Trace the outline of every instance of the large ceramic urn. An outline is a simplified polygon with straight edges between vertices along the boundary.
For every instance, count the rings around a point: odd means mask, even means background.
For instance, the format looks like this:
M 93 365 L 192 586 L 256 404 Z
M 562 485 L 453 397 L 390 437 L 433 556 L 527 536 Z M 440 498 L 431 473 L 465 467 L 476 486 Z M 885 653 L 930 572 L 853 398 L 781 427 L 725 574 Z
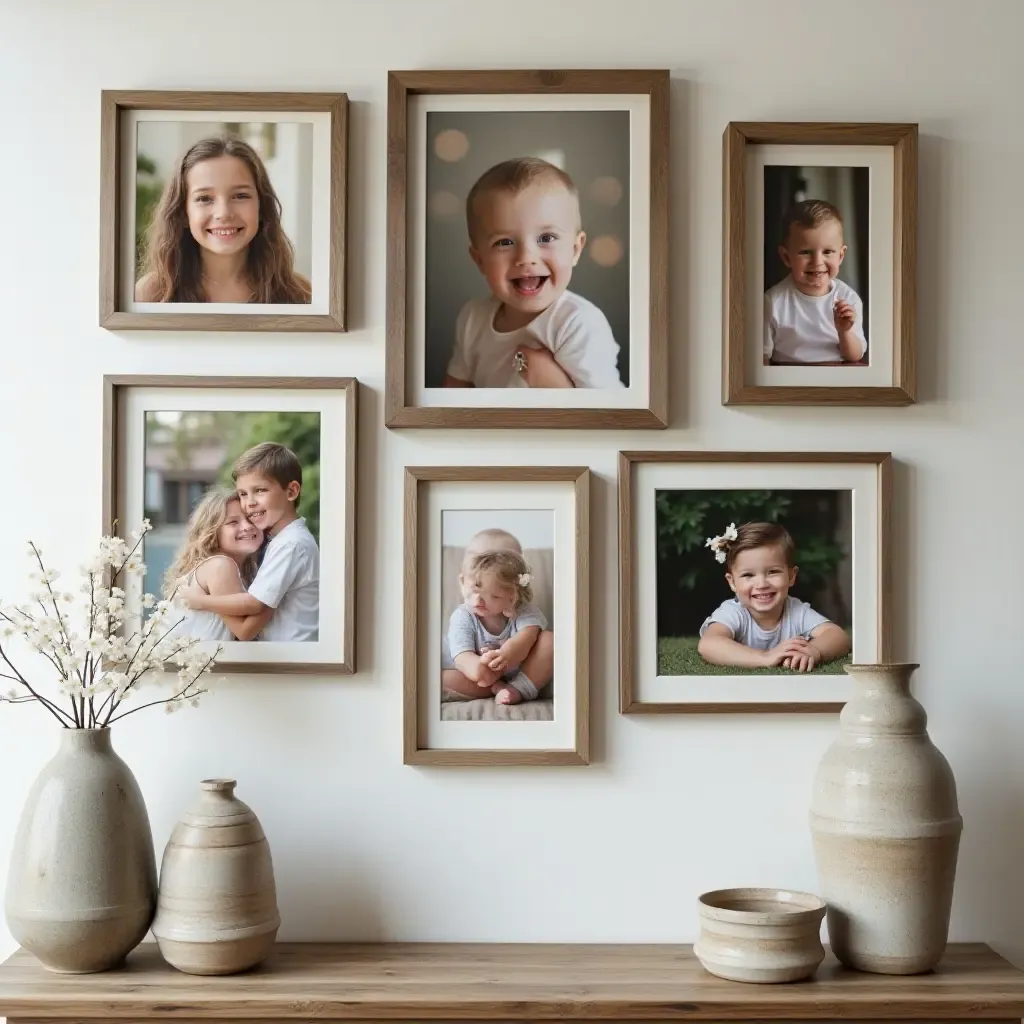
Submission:
M 915 664 L 847 665 L 856 692 L 840 713 L 840 732 L 819 764 L 814 782 L 810 822 L 820 882 L 819 893 L 826 900 L 828 937 L 836 957 L 849 967 L 882 974 L 912 974 L 927 971 L 939 963 L 946 945 L 962 821 L 958 808 L 955 783 L 949 763 L 928 737 L 926 712 L 909 691 Z
M 152 928 L 162 954 L 169 964 L 188 974 L 221 975 L 246 970 L 261 962 L 272 950 L 280 922 L 270 848 L 258 818 L 251 809 L 234 795 L 235 780 L 212 779 L 201 782 L 199 795 L 174 828 L 164 853 L 160 876 L 157 912 Z
M 156 864 L 148 813 L 139 787 L 129 767 L 112 748 L 110 728 L 66 728 L 61 731 L 57 753 L 36 778 L 28 793 L 16 832 L 6 887 L 6 920 L 13 937 L 49 970 L 62 973 L 92 973 L 116 967 L 147 934 L 156 906 Z

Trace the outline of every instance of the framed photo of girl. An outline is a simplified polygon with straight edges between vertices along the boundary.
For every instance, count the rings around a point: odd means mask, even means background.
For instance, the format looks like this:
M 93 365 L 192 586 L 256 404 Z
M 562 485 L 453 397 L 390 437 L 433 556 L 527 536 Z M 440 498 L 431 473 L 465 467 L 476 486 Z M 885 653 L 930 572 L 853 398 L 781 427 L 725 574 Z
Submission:
M 537 71 L 395 71 L 389 73 L 386 394 L 385 422 L 388 427 L 666 427 L 668 414 L 668 230 L 669 72 L 658 70 Z
M 915 338 L 917 159 L 918 125 L 905 123 L 730 122 L 724 133 L 724 277 L 723 404 L 753 404 L 899 406 L 915 402 Z
M 589 469 L 573 467 L 410 467 L 405 472 L 404 676 L 404 761 L 413 765 L 564 765 L 589 763 Z
M 754 452 L 654 451 L 619 453 L 620 641 L 620 709 L 621 713 L 838 712 L 851 692 L 844 665 L 885 662 L 890 656 L 891 565 L 890 561 L 891 455 L 871 452 Z
M 346 331 L 346 288 L 347 96 L 333 93 L 106 91 L 102 92 L 101 165 L 100 325 L 112 329 L 267 331 Z
M 127 532 L 141 531 L 143 571 L 123 600 L 138 612 L 144 594 L 176 601 L 181 609 L 174 629 L 222 649 L 217 668 L 247 672 L 354 673 L 354 637 L 357 380 L 351 378 L 195 377 L 189 376 L 108 376 L 104 378 L 103 521 Z

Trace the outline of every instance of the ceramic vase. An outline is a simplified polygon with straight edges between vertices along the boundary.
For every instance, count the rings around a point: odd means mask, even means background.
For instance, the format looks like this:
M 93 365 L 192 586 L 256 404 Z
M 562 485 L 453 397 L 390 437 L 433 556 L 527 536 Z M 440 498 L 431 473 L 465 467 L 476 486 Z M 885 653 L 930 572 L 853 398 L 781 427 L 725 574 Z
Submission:
M 962 820 L 958 808 L 954 777 L 947 761 L 927 735 L 925 709 L 910 693 L 910 681 L 917 664 L 847 665 L 857 691 L 840 713 L 840 733 L 821 761 L 815 776 L 810 821 L 822 895 L 827 903 L 827 927 L 832 950 L 843 964 L 864 971 L 886 974 L 916 974 L 934 968 L 945 952 Z
M 200 794 L 173 830 L 163 856 L 156 917 L 152 928 L 163 957 L 173 966 L 186 973 L 200 975 L 226 975 L 254 967 L 271 952 L 280 922 L 270 849 L 262 827 L 254 812 L 234 795 L 235 780 L 213 779 L 200 782 Z
M 7 924 L 14 938 L 49 970 L 62 973 L 92 973 L 116 967 L 147 934 L 156 906 L 156 866 L 150 822 L 138 784 L 126 763 L 113 751 L 110 728 L 61 730 L 58 751 L 36 779 L 29 792 L 16 831 L 7 882 L 5 906 Z

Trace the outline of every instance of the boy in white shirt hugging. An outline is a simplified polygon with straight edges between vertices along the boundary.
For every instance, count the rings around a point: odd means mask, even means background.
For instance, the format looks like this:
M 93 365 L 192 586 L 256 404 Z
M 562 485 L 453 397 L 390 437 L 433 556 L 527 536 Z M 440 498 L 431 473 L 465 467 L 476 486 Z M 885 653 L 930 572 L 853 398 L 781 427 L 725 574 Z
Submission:
M 790 272 L 784 279 L 766 292 L 764 298 L 764 364 L 856 363 L 863 358 L 867 347 L 863 325 L 863 305 L 857 293 L 837 276 L 847 250 L 843 240 L 842 217 L 837 208 L 824 200 L 806 200 L 792 205 L 784 218 L 782 243 L 778 248 L 780 259 Z
M 263 641 L 318 641 L 319 595 L 319 553 L 317 543 L 297 510 L 302 486 L 302 468 L 295 454 L 285 446 L 274 442 L 263 442 L 243 453 L 232 468 L 232 475 L 244 514 L 269 539 L 260 567 L 247 593 L 213 596 L 205 594 L 188 595 L 190 608 L 223 614 L 248 616 L 274 608 L 274 613 L 258 637 Z
M 582 229 L 577 189 L 568 174 L 549 162 L 523 156 L 490 167 L 476 182 L 467 197 L 467 222 L 471 257 L 487 281 L 491 296 L 468 301 L 460 312 L 456 327 L 456 340 L 443 386 L 447 387 L 558 387 L 623 388 L 617 365 L 619 349 L 606 316 L 595 304 L 567 290 L 587 237 Z

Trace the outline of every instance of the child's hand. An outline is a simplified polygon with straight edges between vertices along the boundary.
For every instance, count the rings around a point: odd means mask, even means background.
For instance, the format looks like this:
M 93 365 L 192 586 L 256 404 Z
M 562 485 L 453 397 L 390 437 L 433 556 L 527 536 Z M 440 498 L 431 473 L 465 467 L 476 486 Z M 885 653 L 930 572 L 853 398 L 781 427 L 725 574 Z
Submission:
M 500 677 L 498 673 L 491 668 L 485 663 L 484 658 L 486 655 L 494 652 L 484 652 L 477 667 L 476 678 L 476 683 L 480 688 L 490 689 L 497 681 Z
M 820 663 L 821 657 L 820 652 L 815 648 L 813 644 L 808 643 L 805 651 L 798 653 L 792 655 L 783 662 L 783 667 L 799 672 L 810 672 Z
M 492 671 L 499 675 L 508 669 L 508 660 L 506 655 L 499 649 L 492 650 L 484 652 L 481 656 L 481 661 Z
M 530 388 L 570 388 L 574 386 L 572 380 L 556 361 L 554 355 L 544 346 L 536 348 L 524 348 L 518 351 L 525 365 L 520 372 L 520 376 Z
M 844 334 L 854 329 L 856 318 L 855 309 L 852 304 L 842 300 L 837 300 L 833 308 L 833 313 L 834 323 L 838 333 Z
M 810 646 L 809 642 L 802 637 L 796 636 L 782 642 L 775 647 L 763 652 L 765 666 L 772 667 L 781 665 L 788 667 L 787 661 L 796 656 L 805 654 Z

